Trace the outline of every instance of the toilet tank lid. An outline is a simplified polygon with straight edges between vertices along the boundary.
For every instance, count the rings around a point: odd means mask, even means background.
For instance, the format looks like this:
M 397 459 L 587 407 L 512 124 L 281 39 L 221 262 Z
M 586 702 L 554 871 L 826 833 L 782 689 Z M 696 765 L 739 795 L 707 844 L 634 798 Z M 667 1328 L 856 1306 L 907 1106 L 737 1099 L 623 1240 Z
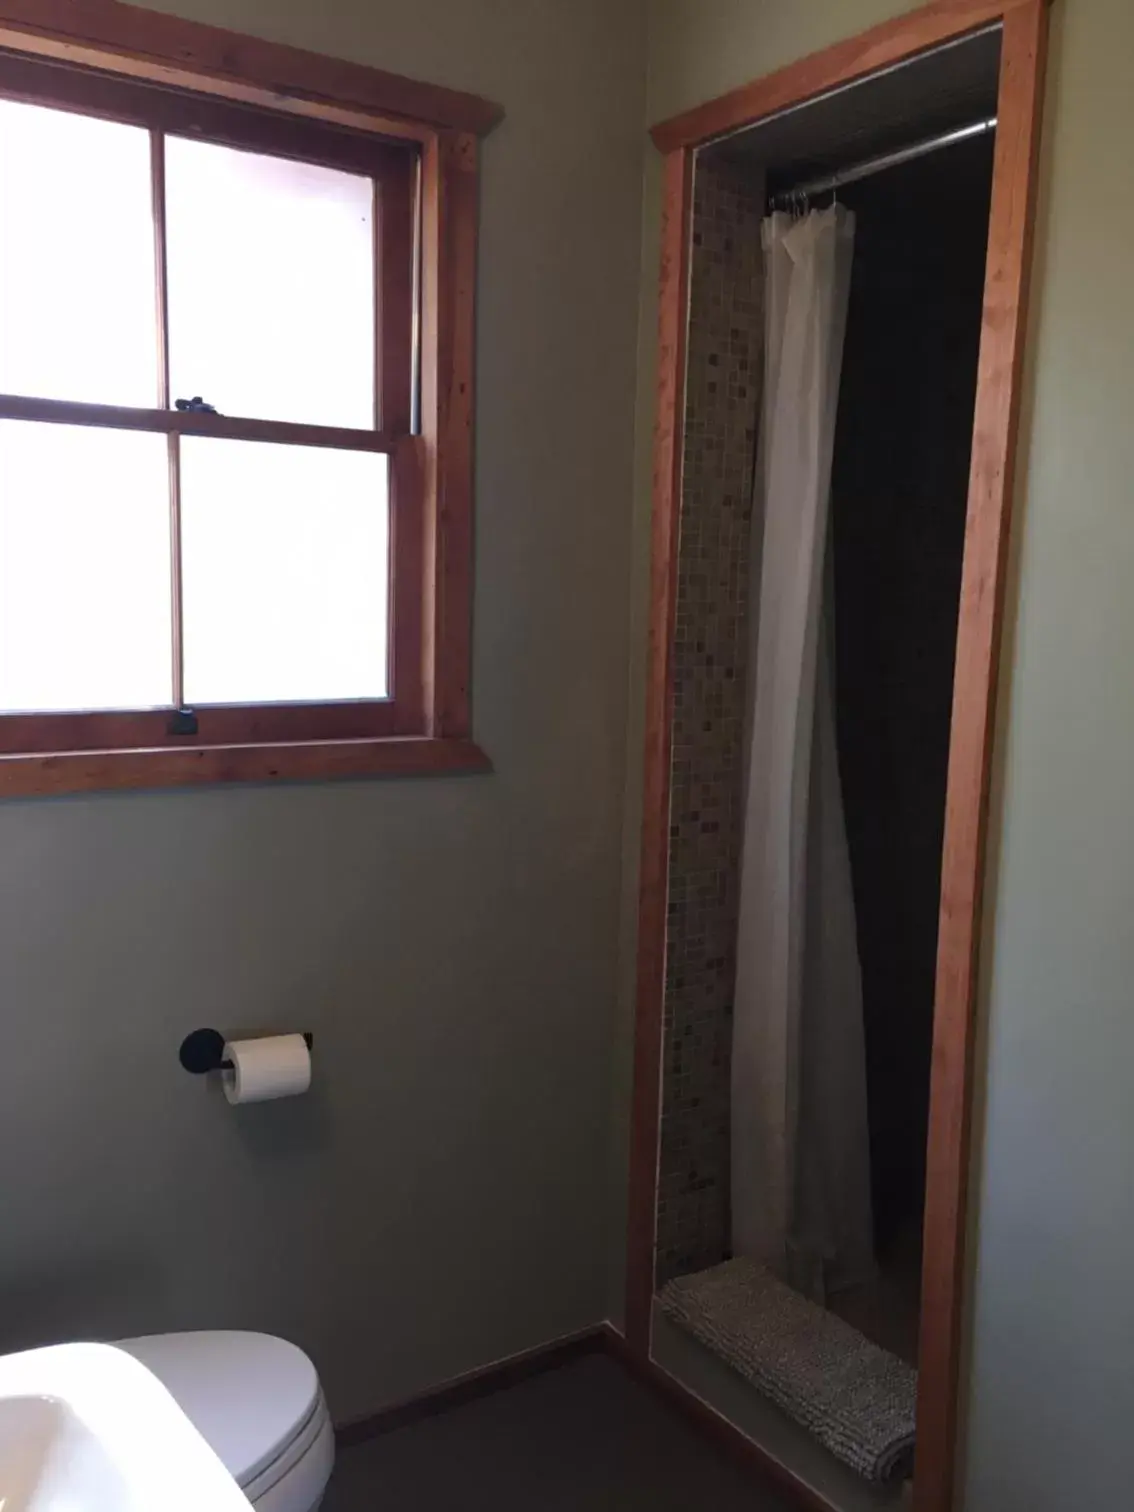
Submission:
M 200 1331 L 149 1336 L 119 1341 L 118 1346 L 134 1356 L 159 1378 L 241 1486 L 251 1481 L 283 1453 L 320 1405 L 320 1384 L 313 1364 L 299 1348 L 284 1340 L 260 1333 L 236 1331 Z

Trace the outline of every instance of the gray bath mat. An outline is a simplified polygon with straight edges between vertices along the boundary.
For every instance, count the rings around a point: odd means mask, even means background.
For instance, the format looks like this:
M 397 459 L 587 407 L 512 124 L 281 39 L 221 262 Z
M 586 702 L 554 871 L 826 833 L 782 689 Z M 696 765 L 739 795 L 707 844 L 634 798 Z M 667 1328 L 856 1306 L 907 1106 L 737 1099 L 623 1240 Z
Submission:
M 846 1323 L 792 1291 L 754 1261 L 740 1257 L 700 1273 L 670 1281 L 658 1295 L 664 1313 L 711 1350 L 808 1431 L 840 1460 L 871 1481 L 888 1482 L 906 1477 L 911 1471 L 915 1433 L 916 1369 L 871 1342 Z

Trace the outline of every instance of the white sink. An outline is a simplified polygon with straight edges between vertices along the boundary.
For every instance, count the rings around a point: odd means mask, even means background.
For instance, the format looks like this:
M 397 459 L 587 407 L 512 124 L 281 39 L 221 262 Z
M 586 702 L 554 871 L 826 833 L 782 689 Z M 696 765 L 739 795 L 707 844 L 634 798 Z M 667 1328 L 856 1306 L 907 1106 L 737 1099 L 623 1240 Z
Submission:
M 139 1361 L 110 1345 L 75 1343 L 0 1357 L 0 1512 L 202 1512 L 248 1512 L 248 1503 L 217 1457 L 160 1382 Z

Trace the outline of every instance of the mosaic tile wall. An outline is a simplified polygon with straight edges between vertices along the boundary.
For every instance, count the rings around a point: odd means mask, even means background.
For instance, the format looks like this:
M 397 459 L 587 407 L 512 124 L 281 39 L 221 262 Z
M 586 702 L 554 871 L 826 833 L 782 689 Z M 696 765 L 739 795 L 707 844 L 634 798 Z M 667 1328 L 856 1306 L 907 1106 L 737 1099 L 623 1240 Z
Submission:
M 762 186 L 748 168 L 701 155 L 695 179 L 684 476 L 678 568 L 665 1031 L 657 1247 L 657 1283 L 717 1263 L 727 1256 L 729 1239 L 729 1080 L 741 823 L 741 765 L 748 630 L 747 611 L 752 482 L 762 367 Z

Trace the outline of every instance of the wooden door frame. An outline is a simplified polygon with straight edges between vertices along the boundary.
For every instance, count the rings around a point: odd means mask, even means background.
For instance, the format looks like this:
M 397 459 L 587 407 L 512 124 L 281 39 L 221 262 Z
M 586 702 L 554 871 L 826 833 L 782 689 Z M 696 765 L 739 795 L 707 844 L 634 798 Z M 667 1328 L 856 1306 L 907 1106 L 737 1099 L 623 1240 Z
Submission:
M 785 109 L 998 22 L 1003 29 L 992 197 L 956 654 L 943 854 L 930 1096 L 914 1512 L 951 1512 L 959 1415 L 959 1367 L 966 1250 L 966 1212 L 978 943 L 1006 551 L 1011 510 L 1049 0 L 937 0 L 653 127 L 652 138 L 664 156 L 657 404 L 654 444 L 652 556 L 627 1250 L 626 1345 L 642 1362 L 649 1359 L 655 1272 L 657 1180 L 661 1102 L 676 568 L 681 494 L 693 167 L 695 150 Z

